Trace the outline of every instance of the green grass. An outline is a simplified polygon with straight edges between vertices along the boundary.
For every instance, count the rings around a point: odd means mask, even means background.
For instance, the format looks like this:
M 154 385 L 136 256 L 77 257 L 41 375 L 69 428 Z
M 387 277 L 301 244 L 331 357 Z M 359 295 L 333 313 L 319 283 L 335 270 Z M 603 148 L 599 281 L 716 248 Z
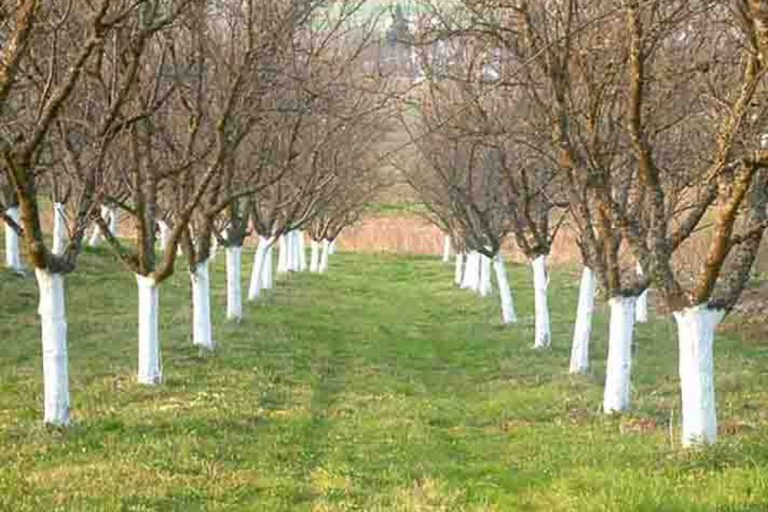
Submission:
M 377 203 L 370 203 L 366 205 L 365 212 L 367 217 L 386 216 L 409 217 L 423 215 L 429 212 L 425 204 L 418 202 L 408 202 L 386 203 L 379 202 Z
M 329 275 L 305 274 L 279 280 L 277 289 L 263 303 L 246 305 L 246 318 L 241 325 L 224 322 L 224 258 L 213 268 L 215 336 L 221 345 L 215 356 L 200 357 L 189 340 L 189 278 L 181 271 L 161 288 L 161 338 L 166 383 L 156 389 L 136 385 L 136 282 L 105 253 L 85 254 L 77 273 L 68 278 L 70 366 L 74 426 L 62 432 L 41 426 L 41 365 L 34 281 L 2 273 L 0 283 L 0 510 L 447 510 L 768 510 L 768 344 L 732 327 L 721 332 L 717 344 L 717 381 L 722 437 L 717 447 L 688 453 L 678 447 L 678 398 L 674 325 L 666 318 L 638 327 L 632 414 L 608 419 L 600 413 L 606 333 L 605 307 L 596 315 L 593 376 L 573 378 L 567 374 L 572 319 L 577 293 L 578 271 L 565 269 L 553 273 L 551 287 L 554 348 L 545 352 L 532 351 L 532 298 L 527 267 L 511 267 L 521 325 L 501 327 L 496 299 L 483 300 L 452 286 L 452 268 L 430 258 L 340 254 L 333 256 Z

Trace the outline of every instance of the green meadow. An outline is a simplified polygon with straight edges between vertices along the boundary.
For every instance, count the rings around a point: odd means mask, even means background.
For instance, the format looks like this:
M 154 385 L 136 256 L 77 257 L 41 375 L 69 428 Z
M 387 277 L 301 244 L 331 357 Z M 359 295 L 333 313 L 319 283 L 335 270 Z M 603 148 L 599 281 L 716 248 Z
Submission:
M 520 323 L 511 327 L 501 326 L 497 295 L 485 300 L 452 286 L 453 268 L 433 258 L 340 253 L 332 257 L 329 273 L 280 276 L 276 288 L 258 303 L 247 303 L 242 324 L 225 322 L 225 260 L 220 254 L 212 271 L 214 333 L 219 345 L 215 355 L 201 355 L 191 344 L 189 278 L 181 268 L 161 289 L 161 339 L 165 383 L 155 388 L 136 385 L 136 297 L 135 280 L 105 250 L 83 254 L 78 271 L 67 279 L 70 368 L 73 427 L 61 431 L 42 426 L 42 377 L 35 279 L 0 273 L 0 509 L 12 511 L 67 510 L 326 510 L 401 511 L 768 510 L 768 344 L 734 315 L 721 327 L 715 347 L 720 441 L 715 447 L 689 451 L 679 447 L 679 401 L 675 323 L 658 316 L 636 329 L 632 413 L 609 418 L 600 412 L 607 334 L 607 309 L 601 304 L 595 316 L 591 375 L 574 377 L 567 372 L 580 269 L 554 268 L 550 285 L 553 349 L 533 351 L 533 298 L 527 266 L 509 266 Z M 249 252 L 243 278 L 246 286 L 252 256 Z

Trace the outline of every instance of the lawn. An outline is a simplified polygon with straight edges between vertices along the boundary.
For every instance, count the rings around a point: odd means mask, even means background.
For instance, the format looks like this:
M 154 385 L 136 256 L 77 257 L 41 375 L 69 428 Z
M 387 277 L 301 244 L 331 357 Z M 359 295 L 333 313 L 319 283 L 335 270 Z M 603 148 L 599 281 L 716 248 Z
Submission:
M 68 279 L 70 368 L 74 426 L 61 432 L 41 426 L 41 361 L 34 279 L 0 274 L 0 509 L 15 510 L 547 510 L 768 510 L 768 342 L 739 327 L 739 318 L 731 318 L 718 335 L 716 361 L 721 439 L 716 447 L 694 452 L 680 449 L 675 325 L 666 317 L 638 327 L 633 376 L 633 414 L 609 418 L 600 413 L 607 329 L 605 305 L 596 315 L 591 377 L 571 377 L 567 372 L 572 323 L 577 295 L 578 269 L 555 269 L 550 282 L 554 347 L 547 352 L 532 351 L 533 323 L 529 268 L 510 266 L 520 324 L 511 328 L 500 325 L 497 298 L 483 299 L 452 287 L 453 268 L 434 259 L 337 253 L 327 275 L 295 275 L 279 279 L 277 289 L 259 304 L 247 304 L 245 321 L 238 325 L 224 321 L 224 257 L 220 255 L 212 272 L 214 329 L 220 347 L 214 356 L 201 357 L 189 339 L 189 278 L 182 270 L 161 288 L 161 331 L 165 384 L 155 388 L 136 385 L 136 281 L 105 252 L 84 254 L 78 272 Z

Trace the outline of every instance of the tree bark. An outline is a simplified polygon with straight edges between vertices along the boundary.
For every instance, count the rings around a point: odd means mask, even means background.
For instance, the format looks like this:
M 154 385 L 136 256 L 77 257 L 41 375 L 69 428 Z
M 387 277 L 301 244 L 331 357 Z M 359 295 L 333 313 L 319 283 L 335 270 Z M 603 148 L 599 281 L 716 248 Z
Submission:
M 722 320 L 725 314 L 724 310 L 708 308 L 705 304 L 675 312 L 674 316 L 678 327 L 679 353 L 679 372 L 681 384 L 682 414 L 682 442 L 684 446 L 715 443 L 717 436 L 716 405 L 714 383 L 714 364 L 713 345 L 716 327 Z
M 531 260 L 533 272 L 534 290 L 535 320 L 535 335 L 534 348 L 539 349 L 545 349 L 551 347 L 550 317 L 548 306 L 547 289 L 548 291 L 548 278 L 546 266 L 546 255 L 540 255 Z
M 516 323 L 517 321 L 513 298 L 502 253 L 498 253 L 494 259 L 494 264 L 501 302 L 502 322 L 506 325 Z
M 41 319 L 44 386 L 44 419 L 45 423 L 57 426 L 65 426 L 69 424 L 69 410 L 70 406 L 68 368 L 67 329 L 65 301 L 64 274 L 52 273 L 43 269 L 35 269 L 40 296 L 38 312 Z
M 610 324 L 608 356 L 606 366 L 606 380 L 604 394 L 603 408 L 605 413 L 623 412 L 629 410 L 630 404 L 630 392 L 632 355 L 631 350 L 634 326 L 636 296 L 626 297 L 620 296 L 610 299 Z
M 138 363 L 138 383 L 148 385 L 157 385 L 163 381 L 159 337 L 159 288 L 153 277 L 136 275 L 139 297 L 138 306 L 139 324 Z
M 594 273 L 591 268 L 584 266 L 579 291 L 579 298 L 572 347 L 569 371 L 572 373 L 583 374 L 589 370 L 589 348 L 591 339 L 592 321 L 596 288 L 596 278 Z

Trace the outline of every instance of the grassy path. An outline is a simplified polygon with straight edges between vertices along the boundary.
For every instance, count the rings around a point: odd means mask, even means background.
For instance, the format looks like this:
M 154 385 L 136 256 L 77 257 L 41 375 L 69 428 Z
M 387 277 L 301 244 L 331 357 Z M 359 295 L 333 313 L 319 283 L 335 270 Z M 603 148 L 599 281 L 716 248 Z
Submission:
M 338 254 L 328 275 L 298 275 L 280 280 L 276 291 L 258 305 L 248 304 L 240 326 L 224 322 L 224 270 L 221 256 L 213 271 L 215 336 L 221 345 L 215 357 L 200 358 L 189 340 L 189 279 L 182 271 L 161 289 L 161 341 L 166 384 L 155 389 L 135 385 L 135 282 L 105 254 L 88 254 L 68 282 L 70 349 L 74 427 L 65 432 L 48 431 L 40 425 L 41 379 L 35 282 L 0 274 L 0 509 L 17 510 L 629 510 L 768 510 L 768 344 L 740 336 L 735 318 L 718 337 L 717 378 L 723 442 L 713 449 L 688 454 L 669 441 L 670 414 L 679 410 L 674 325 L 665 318 L 639 327 L 633 386 L 634 413 L 618 419 L 599 414 L 607 326 L 604 307 L 596 317 L 593 376 L 572 378 L 566 372 L 579 273 L 561 269 L 552 275 L 553 350 L 542 353 L 529 349 L 534 333 L 528 268 L 510 268 L 521 324 L 511 329 L 500 326 L 497 299 L 482 300 L 452 287 L 452 269 L 432 259 Z

